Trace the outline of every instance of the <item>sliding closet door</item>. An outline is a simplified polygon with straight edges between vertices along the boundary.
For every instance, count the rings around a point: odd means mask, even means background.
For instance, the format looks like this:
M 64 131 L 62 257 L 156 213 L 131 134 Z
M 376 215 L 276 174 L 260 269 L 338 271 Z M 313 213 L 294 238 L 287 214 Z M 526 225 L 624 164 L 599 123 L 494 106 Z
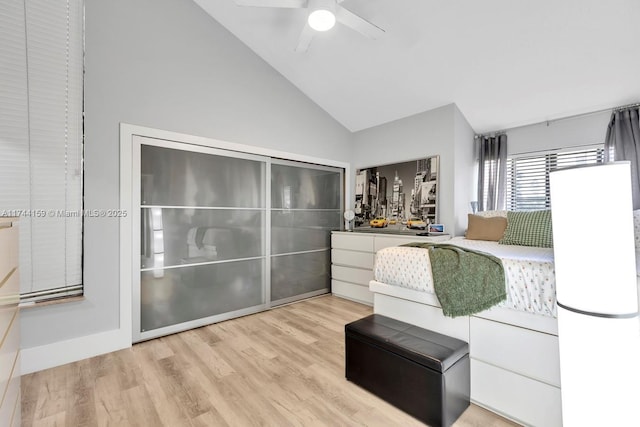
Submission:
M 140 199 L 139 203 L 140 243 L 140 271 L 138 293 L 134 290 L 134 308 L 137 301 L 140 312 L 134 315 L 134 342 L 265 309 L 267 300 L 266 201 L 266 183 L 267 159 L 251 155 L 147 138 L 135 138 L 140 141 Z
M 330 232 L 341 228 L 342 221 L 343 179 L 342 169 L 317 166 L 303 163 L 272 160 L 271 169 L 271 304 L 276 305 L 330 291 Z

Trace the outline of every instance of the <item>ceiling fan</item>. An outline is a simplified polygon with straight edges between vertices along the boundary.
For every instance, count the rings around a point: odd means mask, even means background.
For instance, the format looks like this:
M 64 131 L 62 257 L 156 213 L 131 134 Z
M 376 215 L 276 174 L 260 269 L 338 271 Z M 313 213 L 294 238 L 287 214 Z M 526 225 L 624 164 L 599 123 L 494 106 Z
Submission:
M 376 39 L 383 35 L 385 31 L 377 26 L 339 5 L 345 0 L 235 0 L 237 5 L 241 6 L 262 7 L 289 8 L 306 8 L 308 11 L 308 19 L 299 38 L 295 51 L 298 52 L 306 52 L 311 42 L 316 31 L 326 31 L 330 29 L 335 25 L 336 21 L 350 28 L 371 39 Z

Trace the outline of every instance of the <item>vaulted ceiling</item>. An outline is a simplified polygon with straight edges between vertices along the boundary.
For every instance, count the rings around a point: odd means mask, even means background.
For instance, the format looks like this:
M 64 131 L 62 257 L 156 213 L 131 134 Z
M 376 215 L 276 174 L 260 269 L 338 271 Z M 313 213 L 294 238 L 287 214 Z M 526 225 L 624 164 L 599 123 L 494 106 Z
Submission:
M 357 131 L 455 102 L 476 132 L 488 132 L 612 107 L 640 101 L 640 0 L 439 0 L 344 0 L 343 6 L 385 30 L 382 39 L 372 40 L 340 24 L 329 31 L 315 35 L 306 53 L 294 52 L 308 12 L 302 9 L 242 7 L 233 0 L 194 0 L 208 13 L 350 131 Z

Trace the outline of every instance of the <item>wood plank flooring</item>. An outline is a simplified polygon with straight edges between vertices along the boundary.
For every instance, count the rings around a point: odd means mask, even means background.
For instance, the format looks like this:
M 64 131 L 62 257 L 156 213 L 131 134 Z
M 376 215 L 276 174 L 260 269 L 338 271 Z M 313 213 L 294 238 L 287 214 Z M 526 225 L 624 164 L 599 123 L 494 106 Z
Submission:
M 327 295 L 285 306 L 264 312 L 137 344 L 131 348 L 24 376 L 22 380 L 22 426 L 154 426 L 233 426 L 424 426 L 420 422 L 344 379 L 344 324 L 372 313 L 371 307 Z M 473 404 L 454 425 L 458 427 L 499 427 L 516 425 Z

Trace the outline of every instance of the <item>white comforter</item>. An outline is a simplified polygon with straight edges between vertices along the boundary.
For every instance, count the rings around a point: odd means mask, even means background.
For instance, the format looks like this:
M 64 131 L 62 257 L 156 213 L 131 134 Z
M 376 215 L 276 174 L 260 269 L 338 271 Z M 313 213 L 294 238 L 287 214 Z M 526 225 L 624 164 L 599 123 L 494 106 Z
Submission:
M 553 249 L 545 248 L 505 245 L 501 245 L 495 242 L 472 240 L 457 237 L 443 243 L 453 244 L 458 246 L 488 253 L 501 259 L 505 271 L 507 298 L 500 306 L 536 314 L 556 317 L 555 280 Z M 419 291 L 434 293 L 430 262 L 427 249 L 407 247 L 390 247 L 378 251 L 375 258 L 374 275 L 376 281 Z

